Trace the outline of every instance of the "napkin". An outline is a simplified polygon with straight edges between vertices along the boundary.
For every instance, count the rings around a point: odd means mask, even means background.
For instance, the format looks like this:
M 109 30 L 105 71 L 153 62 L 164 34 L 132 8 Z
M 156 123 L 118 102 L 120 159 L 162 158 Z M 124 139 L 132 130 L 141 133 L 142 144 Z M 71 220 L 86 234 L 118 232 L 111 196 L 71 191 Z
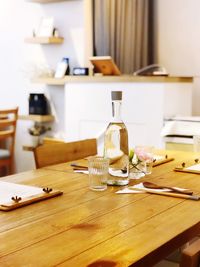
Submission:
M 188 167 L 184 169 L 196 171 L 200 171 L 200 164 L 196 164 L 194 165 L 193 165 L 189 167 Z
M 115 170 L 111 168 L 109 168 L 109 173 L 112 175 L 119 177 L 127 177 L 127 173 L 125 173 L 125 174 L 118 170 Z M 81 173 L 88 174 L 89 173 L 88 170 L 75 170 L 73 171 L 77 173 Z
M 127 178 L 125 177 L 127 177 L 127 173 L 124 173 L 120 170 L 116 170 L 113 168 L 109 168 L 109 174 L 114 176 L 121 177 Z
M 130 194 L 141 193 L 145 193 L 145 190 L 144 192 L 130 189 L 128 188 L 129 187 L 125 188 L 116 192 L 118 194 Z
M 74 172 L 79 173 L 81 173 L 88 174 L 88 170 L 74 170 Z

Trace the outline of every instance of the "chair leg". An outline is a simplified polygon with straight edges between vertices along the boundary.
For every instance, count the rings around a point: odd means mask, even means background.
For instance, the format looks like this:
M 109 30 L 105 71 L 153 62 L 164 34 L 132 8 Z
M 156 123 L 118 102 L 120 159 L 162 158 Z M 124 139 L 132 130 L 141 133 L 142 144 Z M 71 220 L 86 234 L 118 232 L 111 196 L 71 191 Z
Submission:
M 9 167 L 9 174 L 14 174 L 15 172 L 15 165 L 13 161 Z
M 6 176 L 8 172 L 7 167 L 8 166 L 3 166 L 1 167 L 0 168 L 0 177 Z
M 9 173 L 7 174 L 11 175 L 15 173 L 15 161 L 13 157 L 11 161 L 11 162 L 8 168 L 9 170 L 8 171 Z

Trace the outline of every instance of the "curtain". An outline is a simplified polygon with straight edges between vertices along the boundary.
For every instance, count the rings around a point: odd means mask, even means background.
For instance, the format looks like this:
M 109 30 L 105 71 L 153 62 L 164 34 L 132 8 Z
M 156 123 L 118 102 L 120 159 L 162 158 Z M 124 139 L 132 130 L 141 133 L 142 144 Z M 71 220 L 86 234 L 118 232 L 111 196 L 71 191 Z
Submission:
M 94 46 L 94 56 L 112 56 L 122 73 L 130 74 L 139 69 L 152 63 L 153 63 L 153 38 L 154 40 L 153 31 L 153 0 L 93 0 Z

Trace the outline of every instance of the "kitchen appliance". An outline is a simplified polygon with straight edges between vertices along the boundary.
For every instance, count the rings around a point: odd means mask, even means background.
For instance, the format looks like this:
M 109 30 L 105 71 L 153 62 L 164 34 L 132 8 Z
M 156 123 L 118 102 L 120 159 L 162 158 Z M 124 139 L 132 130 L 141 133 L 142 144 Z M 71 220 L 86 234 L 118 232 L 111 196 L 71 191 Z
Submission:
M 48 113 L 48 102 L 46 96 L 44 94 L 32 93 L 29 96 L 29 114 L 42 115 L 47 115 Z

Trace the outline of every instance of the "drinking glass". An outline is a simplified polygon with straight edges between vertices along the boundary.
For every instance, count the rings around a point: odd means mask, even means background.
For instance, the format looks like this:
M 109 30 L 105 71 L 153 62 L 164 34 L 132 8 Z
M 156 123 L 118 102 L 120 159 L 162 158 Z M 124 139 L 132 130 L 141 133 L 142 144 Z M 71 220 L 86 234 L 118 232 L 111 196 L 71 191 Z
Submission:
M 146 154 L 147 152 L 146 167 L 146 175 L 148 175 L 152 173 L 153 168 L 154 152 L 154 147 L 152 146 L 145 146 Z
M 134 154 L 133 161 L 134 163 L 131 170 L 130 170 L 132 178 L 138 179 L 146 175 L 148 175 L 152 173 L 153 161 L 153 155 L 154 147 L 152 146 L 147 146 L 141 145 L 143 146 L 136 146 L 134 151 L 135 155 Z M 134 166 L 136 167 L 133 167 Z
M 107 189 L 107 181 L 109 166 L 109 159 L 107 158 L 99 157 L 93 156 L 95 157 L 90 157 L 88 160 L 89 181 L 89 188 L 92 190 L 99 191 L 103 191 Z
M 129 173 L 129 178 L 132 179 L 139 179 L 145 176 L 146 174 L 146 162 L 144 161 L 141 162 L 132 166 L 130 166 Z

